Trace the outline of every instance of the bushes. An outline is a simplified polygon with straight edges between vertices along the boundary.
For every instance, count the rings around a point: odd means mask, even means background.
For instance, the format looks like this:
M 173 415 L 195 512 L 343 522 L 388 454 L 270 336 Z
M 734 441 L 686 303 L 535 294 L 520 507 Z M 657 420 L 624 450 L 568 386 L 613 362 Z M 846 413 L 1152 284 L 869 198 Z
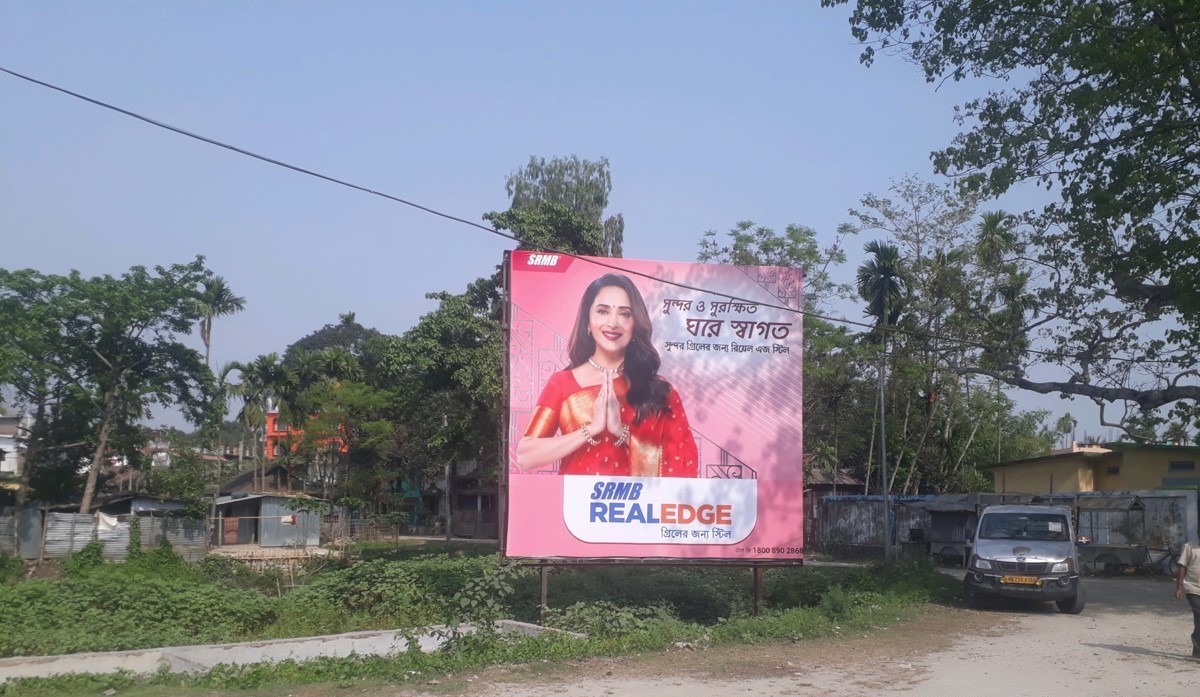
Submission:
M 667 649 L 682 641 L 694 647 L 810 639 L 887 625 L 912 614 L 922 601 L 941 598 L 954 580 L 918 563 L 867 569 L 775 568 L 766 573 L 767 613 L 747 617 L 752 577 L 748 569 L 721 567 L 580 567 L 555 570 L 550 588 L 554 608 L 545 609 L 542 624 L 589 634 L 587 641 L 550 634 L 535 638 L 458 631 L 457 623 L 512 615 L 510 591 L 537 621 L 538 582 L 529 569 L 503 565 L 497 557 L 423 556 L 400 562 L 381 559 L 315 573 L 306 585 L 279 599 L 253 589 L 267 578 L 238 563 L 214 558 L 188 565 L 169 553 L 145 553 L 126 564 L 96 564 L 88 554 L 72 563 L 73 575 L 58 583 L 36 581 L 0 586 L 0 606 L 9 611 L 0 638 L 0 655 L 46 653 L 308 635 L 381 627 L 397 628 L 447 620 L 447 647 L 436 653 L 411 652 L 388 658 L 327 658 L 299 665 L 291 662 L 220 668 L 199 677 L 78 676 L 0 683 L 0 695 L 44 689 L 74 694 L 133 690 L 140 684 L 245 689 L 271 684 L 330 683 L 345 687 L 358 680 L 401 682 L 501 663 L 568 660 Z
M 193 643 L 231 641 L 246 638 L 276 619 L 273 600 L 254 592 L 231 589 L 179 575 L 165 577 L 152 575 L 133 565 L 109 564 L 59 582 L 35 581 L 0 587 L 0 606 L 6 609 L 5 632 L 0 633 L 0 656 L 29 655 L 115 650 Z
M 361 562 L 350 567 L 319 575 L 310 583 L 294 591 L 285 598 L 285 605 L 288 611 L 304 613 L 307 606 L 326 610 L 335 609 L 343 614 L 362 619 L 372 617 L 384 626 L 414 626 L 435 621 L 440 617 L 438 600 L 426 591 L 418 581 L 418 577 L 401 563 L 377 560 L 369 562 Z
M 913 603 L 957 597 L 954 580 L 920 564 L 898 564 L 872 569 L 773 568 L 765 574 L 767 615 L 750 618 L 752 574 L 748 568 L 620 566 L 558 568 L 552 571 L 548 609 L 538 608 L 538 580 L 528 567 L 505 566 L 497 556 L 473 557 L 456 554 L 414 555 L 401 562 L 380 558 L 300 576 L 303 585 L 279 597 L 278 572 L 260 573 L 232 560 L 215 557 L 188 564 L 167 548 L 139 552 L 124 563 L 103 563 L 98 544 L 89 545 L 66 561 L 67 579 L 0 584 L 0 607 L 5 608 L 4 632 L 0 634 L 0 656 L 139 648 L 168 645 L 317 635 L 368 629 L 416 627 L 433 624 L 483 623 L 505 616 L 590 634 L 595 652 L 616 653 L 707 637 L 714 641 L 809 637 L 832 631 L 832 627 L 879 622 L 878 616 L 900 616 L 899 609 Z M 0 570 L 14 565 L 0 559 Z
M 24 572 L 24 564 L 20 559 L 4 555 L 0 555 L 0 585 L 14 583 L 20 580 Z

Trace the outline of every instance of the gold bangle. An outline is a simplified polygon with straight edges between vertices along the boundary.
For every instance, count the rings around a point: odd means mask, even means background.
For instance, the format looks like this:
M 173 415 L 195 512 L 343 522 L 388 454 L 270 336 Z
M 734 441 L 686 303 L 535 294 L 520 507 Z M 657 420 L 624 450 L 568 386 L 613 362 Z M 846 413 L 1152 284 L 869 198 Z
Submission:
M 630 428 L 628 424 L 624 424 L 621 435 L 613 444 L 619 447 L 622 446 L 628 441 L 630 432 Z
M 581 431 L 587 443 L 594 446 L 599 445 L 601 441 L 598 439 L 593 438 L 589 435 L 588 428 L 591 424 L 591 420 L 581 426 Z

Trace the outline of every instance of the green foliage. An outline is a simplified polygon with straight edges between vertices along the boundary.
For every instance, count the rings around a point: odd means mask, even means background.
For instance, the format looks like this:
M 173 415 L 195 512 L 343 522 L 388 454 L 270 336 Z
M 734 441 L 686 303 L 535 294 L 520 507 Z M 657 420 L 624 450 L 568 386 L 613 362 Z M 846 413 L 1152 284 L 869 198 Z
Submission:
M 333 348 L 343 349 L 356 356 L 360 355 L 364 345 L 374 337 L 380 336 L 380 331 L 366 327 L 357 322 L 355 313 L 348 312 L 340 315 L 338 323 L 325 325 L 288 346 L 284 353 L 284 362 L 292 362 L 300 351 L 314 353 Z
M 69 555 L 63 564 L 64 570 L 69 577 L 74 577 L 86 575 L 103 566 L 105 562 L 102 556 L 103 552 L 103 544 L 98 540 L 93 539 L 87 543 L 79 550 Z
M 589 603 L 579 602 L 562 609 L 547 608 L 543 615 L 542 623 L 546 626 L 587 634 L 592 637 L 605 638 L 619 637 L 646 630 L 656 621 L 675 619 L 669 609 L 663 607 L 649 608 L 633 608 L 620 606 L 608 601 L 597 601 Z
M 285 500 L 281 507 L 299 513 L 325 513 L 328 509 L 328 505 L 323 501 L 316 499 L 304 497 L 296 497 Z
M 184 511 L 188 516 L 203 517 L 209 513 L 212 501 L 208 488 L 212 481 L 213 473 L 195 448 L 182 445 L 173 445 L 170 466 L 149 468 L 144 479 L 147 493 L 167 499 L 184 502 L 186 506 Z
M 289 594 L 284 600 L 286 616 L 296 613 L 300 616 L 306 615 L 309 607 L 320 608 L 327 612 L 334 609 L 343 613 L 368 615 L 395 626 L 414 626 L 435 621 L 441 617 L 441 600 L 431 595 L 422 585 L 417 575 L 399 563 L 378 560 L 369 562 L 361 562 L 350 567 L 319 575 L 313 581 Z
M 955 109 L 962 130 L 946 148 L 931 155 L 936 171 L 954 177 L 968 196 L 996 197 L 1025 183 L 1053 191 L 1042 208 L 1020 215 L 1021 229 L 1015 233 L 1043 276 L 1016 295 L 1032 315 L 1019 323 L 1022 335 L 1053 320 L 1040 360 L 1069 372 L 1061 381 L 1032 381 L 1019 369 L 995 369 L 987 373 L 1012 385 L 1039 392 L 1071 394 L 1123 405 L 1132 436 L 1143 437 L 1134 418 L 1161 410 L 1187 423 L 1196 418 L 1200 384 L 1179 378 L 1193 376 L 1200 340 L 1200 247 L 1195 232 L 1200 221 L 1200 142 L 1197 138 L 1200 107 L 1194 88 L 1200 60 L 1193 47 L 1200 35 L 1200 4 L 1170 0 L 1012 0 L 1002 3 L 857 0 L 850 17 L 851 33 L 865 45 L 861 58 L 868 66 L 880 55 L 897 55 L 920 68 L 930 84 L 987 77 L 977 96 Z M 1005 321 L 992 341 L 999 346 L 1016 325 Z M 1162 332 L 1129 331 L 1162 323 Z M 828 7 L 848 0 L 821 0 Z
M 572 235 L 554 231 L 547 235 L 533 235 L 527 226 L 505 224 L 502 229 L 513 229 L 524 244 L 544 244 L 550 248 L 581 254 L 618 257 L 622 255 L 624 222 L 621 214 L 603 218 L 612 186 L 611 175 L 607 158 L 592 162 L 573 155 L 567 158 L 558 157 L 548 160 L 532 156 L 526 166 L 511 174 L 506 180 L 506 189 L 511 199 L 510 215 L 533 211 L 544 213 L 554 207 L 596 229 L 599 234 L 597 247 L 580 247 L 570 243 Z M 552 217 L 565 218 L 562 214 L 554 212 Z
M 77 271 L 65 276 L 48 275 L 32 270 L 11 272 L 0 268 L 0 326 L 7 328 L 0 337 L 4 355 L 19 355 L 26 370 L 12 376 L 19 399 L 30 404 L 43 404 L 48 397 L 70 397 L 69 407 L 90 424 L 92 461 L 79 510 L 88 512 L 102 464 L 112 445 L 122 444 L 126 433 L 136 434 L 133 424 L 153 405 L 178 405 L 189 420 L 200 425 L 209 419 L 211 375 L 198 352 L 181 341 L 200 317 L 196 302 L 197 288 L 212 276 L 201 257 L 190 263 L 148 269 L 137 265 L 118 278 L 106 275 L 86 279 Z M 39 439 L 48 433 L 49 415 L 38 409 L 42 422 L 34 426 Z M 122 447 L 127 454 L 136 456 L 137 448 Z M 35 442 L 32 449 L 41 450 L 49 443 Z
M 127 550 L 127 560 L 135 560 L 143 553 L 141 534 L 141 520 L 140 516 L 134 515 L 130 517 L 129 524 Z
M 24 572 L 24 565 L 21 559 L 0 554 L 0 585 L 14 583 L 20 580 Z
M 502 565 L 493 563 L 487 565 L 480 574 L 467 579 L 461 590 L 452 597 L 451 604 L 454 620 L 463 620 L 474 623 L 481 627 L 491 627 L 507 609 L 507 601 L 514 591 L 514 581 L 519 578 L 529 576 L 526 568 L 513 564 Z
M 6 631 L 0 638 L 0 655 L 7 656 L 117 650 L 181 644 L 232 641 L 247 638 L 275 620 L 275 602 L 257 592 L 237 590 L 202 580 L 187 564 L 168 551 L 158 549 L 147 552 L 131 563 L 103 564 L 92 549 L 86 549 L 67 560 L 68 578 L 62 582 L 30 581 L 0 588 L 0 601 L 6 609 Z
M 452 634 L 449 650 L 427 653 L 415 650 L 389 658 L 357 657 L 218 668 L 200 676 L 71 676 L 0 683 L 0 694 L 92 694 L 111 689 L 134 694 L 141 687 L 255 690 L 270 685 L 326 684 L 347 687 L 363 681 L 424 684 L 433 676 L 507 663 L 568 660 L 662 650 L 682 641 L 696 646 L 810 639 L 847 632 L 869 631 L 909 617 L 930 599 L 957 598 L 954 581 L 926 564 L 895 564 L 871 569 L 777 568 L 766 573 L 768 608 L 764 616 L 706 617 L 702 623 L 681 622 L 666 604 L 632 605 L 608 592 L 605 583 L 586 586 L 593 597 L 572 599 L 555 577 L 552 596 L 563 599 L 558 608 L 545 610 L 546 624 L 591 634 L 586 641 L 550 633 L 534 639 L 488 632 Z M 223 581 L 245 576 L 241 566 L 211 559 L 196 566 L 164 560 L 143 566 L 103 565 L 84 577 L 57 583 L 38 581 L 0 587 L 0 604 L 16 610 L 10 635 L 0 636 L 0 655 L 14 655 L 271 637 L 368 628 L 361 623 L 376 618 L 375 627 L 397 626 L 371 611 L 380 604 L 415 612 L 410 602 L 425 602 L 430 615 L 459 606 L 440 594 L 453 587 L 459 600 L 483 593 L 507 592 L 506 583 L 518 595 L 536 590 L 528 571 L 502 566 L 499 560 L 425 555 L 402 562 L 372 561 L 315 576 L 308 585 L 282 600 L 233 589 Z M 655 587 L 700 583 L 731 596 L 745 594 L 747 570 L 665 568 Z M 603 574 L 604 582 L 639 583 L 648 567 L 633 567 L 624 574 Z M 444 564 L 437 592 L 421 586 L 421 576 Z M 496 608 L 468 603 L 467 614 L 457 615 L 456 621 L 466 621 L 470 612 L 486 619 Z M 571 569 L 582 576 L 607 569 Z M 803 607 L 789 604 L 809 592 Z M 402 586 L 400 590 L 377 587 L 379 583 Z
M 277 569 L 257 571 L 245 563 L 232 558 L 215 555 L 207 555 L 191 566 L 197 575 L 204 580 L 218 583 L 220 585 L 240 589 L 256 590 L 267 595 L 275 595 L 281 584 L 282 572 Z

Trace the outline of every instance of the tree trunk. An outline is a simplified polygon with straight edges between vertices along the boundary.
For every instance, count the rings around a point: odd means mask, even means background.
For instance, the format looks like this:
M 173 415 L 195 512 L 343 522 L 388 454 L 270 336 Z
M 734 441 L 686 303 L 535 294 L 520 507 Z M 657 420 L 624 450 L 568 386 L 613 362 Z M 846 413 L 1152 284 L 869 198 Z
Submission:
M 864 486 L 863 495 L 868 495 L 874 454 L 876 450 L 875 441 L 879 420 L 879 399 L 874 400 L 875 408 L 871 424 L 871 435 L 867 449 L 868 457 L 864 478 Z M 884 487 L 881 486 L 881 492 Z
M 100 430 L 97 444 L 93 457 L 79 511 L 82 515 L 88 513 L 94 496 L 100 470 L 103 464 L 107 447 L 107 442 L 113 419 L 114 404 L 116 400 L 116 389 L 109 391 L 105 396 Z

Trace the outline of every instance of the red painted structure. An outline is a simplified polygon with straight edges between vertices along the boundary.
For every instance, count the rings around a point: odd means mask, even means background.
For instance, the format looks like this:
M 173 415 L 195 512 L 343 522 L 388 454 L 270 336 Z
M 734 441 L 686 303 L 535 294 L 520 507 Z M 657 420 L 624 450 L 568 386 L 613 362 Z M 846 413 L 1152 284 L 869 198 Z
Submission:
M 273 411 L 266 414 L 265 442 L 265 455 L 268 462 L 276 457 L 277 451 L 290 442 L 295 445 L 303 435 L 303 430 L 292 427 L 280 421 L 278 412 Z M 348 447 L 342 439 L 336 438 L 330 438 L 322 440 L 322 445 L 337 443 L 339 453 L 344 454 L 348 452 Z

